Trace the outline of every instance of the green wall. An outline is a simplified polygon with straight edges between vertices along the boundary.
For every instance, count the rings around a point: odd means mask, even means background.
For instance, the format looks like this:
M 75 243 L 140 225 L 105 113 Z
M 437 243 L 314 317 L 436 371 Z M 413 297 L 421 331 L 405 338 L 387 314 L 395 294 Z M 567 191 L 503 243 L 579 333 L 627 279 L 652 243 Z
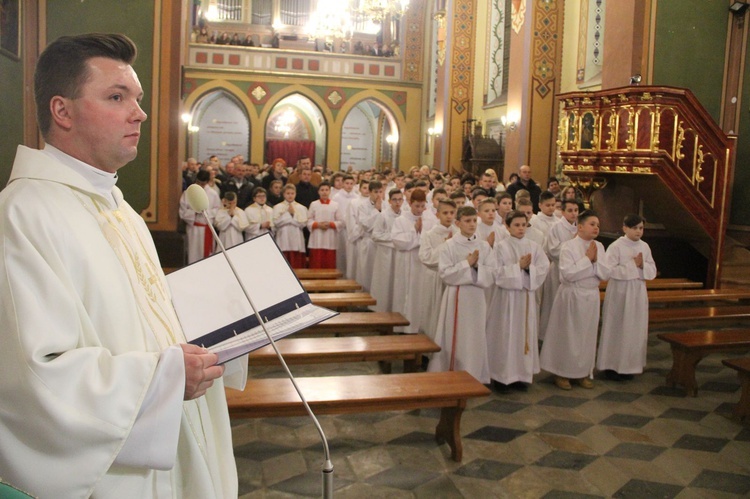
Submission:
M 732 207 L 730 217 L 731 224 L 750 226 L 750 41 L 749 39 L 745 62 L 741 106 L 739 110 L 740 116 L 740 125 L 737 131 L 738 137 L 736 155 L 734 189 L 733 187 Z
M 144 90 L 144 110 L 150 115 L 156 103 L 151 102 L 152 82 L 154 3 L 147 0 L 99 0 L 92 2 L 83 2 L 79 0 L 52 0 L 47 2 L 47 40 L 52 41 L 63 35 L 72 35 L 90 32 L 119 32 L 127 35 L 134 40 L 140 51 L 135 67 Z M 0 135 L 0 185 L 4 186 L 9 175 L 16 147 L 23 139 L 22 121 L 4 119 L 22 116 L 22 64 L 0 55 L 0 96 L 0 116 L 4 117 Z M 138 158 L 120 171 L 118 184 L 133 207 L 139 212 L 148 205 L 150 177 L 150 151 L 152 142 L 150 121 L 142 127 Z
M 55 0 L 47 2 L 47 38 L 50 42 L 60 36 L 94 32 L 119 32 L 127 35 L 135 42 L 139 50 L 138 58 L 134 66 L 144 90 L 143 110 L 151 116 L 156 105 L 151 99 L 152 92 L 153 31 L 155 10 L 153 0 L 101 0 L 85 2 L 78 0 Z M 150 174 L 150 150 L 152 145 L 151 122 L 147 121 L 141 128 L 141 136 L 138 157 L 119 172 L 118 187 L 123 190 L 125 197 L 137 212 L 148 206 Z
M 721 99 L 728 16 L 728 5 L 726 0 L 660 0 L 657 5 L 656 26 L 654 41 L 654 65 L 653 84 L 689 88 L 696 96 L 718 123 L 721 110 Z
M 5 186 L 9 177 L 17 146 L 23 142 L 23 74 L 21 62 L 10 59 L 4 55 L 0 54 L 0 102 L 0 150 L 0 189 Z

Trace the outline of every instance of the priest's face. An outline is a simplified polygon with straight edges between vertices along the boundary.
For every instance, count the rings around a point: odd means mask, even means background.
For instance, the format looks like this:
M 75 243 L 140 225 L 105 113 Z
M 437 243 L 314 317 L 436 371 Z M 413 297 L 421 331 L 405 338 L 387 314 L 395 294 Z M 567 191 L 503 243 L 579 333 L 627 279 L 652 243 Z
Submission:
M 53 115 L 63 131 L 55 136 L 63 146 L 62 150 L 74 157 L 101 170 L 113 173 L 136 157 L 141 125 L 147 117 L 140 105 L 143 94 L 143 90 L 136 74 L 132 67 L 124 62 L 102 57 L 96 57 L 88 60 L 88 78 L 80 89 L 79 95 L 76 99 L 59 98 L 63 108 L 53 109 Z M 51 105 L 55 108 L 56 102 L 54 98 Z

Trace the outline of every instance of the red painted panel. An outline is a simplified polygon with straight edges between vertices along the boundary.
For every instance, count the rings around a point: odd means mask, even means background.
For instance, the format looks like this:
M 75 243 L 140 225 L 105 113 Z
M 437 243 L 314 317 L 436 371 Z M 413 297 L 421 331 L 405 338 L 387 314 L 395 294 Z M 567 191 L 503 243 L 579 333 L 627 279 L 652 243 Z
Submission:
M 222 54 L 213 54 L 212 57 L 212 64 L 224 64 L 224 55 Z

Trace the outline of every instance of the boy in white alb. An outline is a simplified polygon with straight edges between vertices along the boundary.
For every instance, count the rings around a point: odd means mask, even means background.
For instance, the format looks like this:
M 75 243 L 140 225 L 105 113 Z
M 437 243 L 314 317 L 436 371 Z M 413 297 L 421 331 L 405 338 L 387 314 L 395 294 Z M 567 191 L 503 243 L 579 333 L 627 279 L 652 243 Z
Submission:
M 526 216 L 528 224 L 526 230 L 525 238 L 538 244 L 543 250 L 545 239 L 545 235 L 538 229 L 531 224 L 534 214 L 532 201 L 528 198 L 522 198 L 516 203 L 518 211 L 522 213 Z
M 434 340 L 436 331 L 441 301 L 445 286 L 438 272 L 439 252 L 442 245 L 459 231 L 455 224 L 456 204 L 452 200 L 443 199 L 439 201 L 437 216 L 439 223 L 427 231 L 423 231 L 420 239 L 419 258 L 423 265 L 422 274 L 422 294 L 421 317 L 420 322 L 425 333 Z
M 267 205 L 267 193 L 264 188 L 258 187 L 253 192 L 253 203 L 244 210 L 248 220 L 248 226 L 245 230 L 245 238 L 249 239 L 269 232 L 273 232 L 273 208 Z
M 545 240 L 544 249 L 550 261 L 550 268 L 542 292 L 540 312 L 540 330 L 539 339 L 544 340 L 555 296 L 560 283 L 560 278 L 558 261 L 561 249 L 563 243 L 574 238 L 577 232 L 578 203 L 574 200 L 565 200 L 563 204 L 563 217 L 550 229 Z
M 372 239 L 375 244 L 375 254 L 370 293 L 377 302 L 371 309 L 377 312 L 385 312 L 393 310 L 393 293 L 395 266 L 394 254 L 395 250 L 392 241 L 391 231 L 394 221 L 401 213 L 401 208 L 404 198 L 403 194 L 399 189 L 395 188 L 388 193 L 389 205 L 382 209 L 373 229 Z
M 624 217 L 623 228 L 625 235 L 611 244 L 606 251 L 606 260 L 611 270 L 602 310 L 602 324 L 597 359 L 597 369 L 604 372 L 607 378 L 617 381 L 632 379 L 632 375 L 642 373 L 646 363 L 649 305 L 645 281 L 656 278 L 656 266 L 647 243 L 641 240 L 644 229 L 644 220 L 640 215 L 632 214 Z
M 549 231 L 554 224 L 558 222 L 558 218 L 554 215 L 556 203 L 555 195 L 548 191 L 545 192 L 541 193 L 539 203 L 539 212 L 533 215 L 532 219 L 530 221 L 531 225 L 535 227 L 543 233 L 546 238 Z
M 394 257 L 395 261 L 393 303 L 393 310 L 402 314 L 410 323 L 408 327 L 400 328 L 402 333 L 418 333 L 420 329 L 420 312 L 419 307 L 422 290 L 420 288 L 420 277 L 421 264 L 419 260 L 419 247 L 420 237 L 423 230 L 422 214 L 426 208 L 426 196 L 424 191 L 416 188 L 411 194 L 410 198 L 409 209 L 404 209 L 399 217 L 394 221 L 392 229 L 392 241 L 396 250 Z
M 428 371 L 465 370 L 483 384 L 490 384 L 490 374 L 487 348 L 486 327 L 487 307 L 485 297 L 485 289 L 492 285 L 494 280 L 494 272 L 492 250 L 486 242 L 478 239 L 476 235 L 477 219 L 476 210 L 472 207 L 460 207 L 457 212 L 457 225 L 460 232 L 452 237 L 439 249 L 439 273 L 446 286 L 441 303 L 435 340 L 442 350 L 434 355 L 428 366 Z
M 549 262 L 541 246 L 525 237 L 528 223 L 526 215 L 519 211 L 513 211 L 507 215 L 506 220 L 510 236 L 497 244 L 493 251 L 496 269 L 495 280 L 496 287 L 489 307 L 486 326 L 490 372 L 492 380 L 501 391 L 511 388 L 523 390 L 527 389 L 526 383 L 532 383 L 533 375 L 539 372 L 539 360 L 537 343 L 538 327 L 538 306 L 535 291 L 543 284 L 549 268 Z
M 187 248 L 187 264 L 193 263 L 212 254 L 215 248 L 215 244 L 208 224 L 213 222 L 216 214 L 221 207 L 221 201 L 218 195 L 208 184 L 210 176 L 209 171 L 202 170 L 197 173 L 196 183 L 204 189 L 210 202 L 205 214 L 209 216 L 208 221 L 204 214 L 193 210 L 187 200 L 187 190 L 182 194 L 179 206 L 179 216 L 186 224 Z
M 225 248 L 229 248 L 243 242 L 244 238 L 243 232 L 249 225 L 245 212 L 237 206 L 237 196 L 235 192 L 229 191 L 224 194 L 222 209 L 218 210 L 215 219 L 214 224 L 219 234 L 220 239 Z
M 358 252 L 357 258 L 356 275 L 355 279 L 361 284 L 364 291 L 369 292 L 371 288 L 371 284 L 374 265 L 375 249 L 372 240 L 372 233 L 376 222 L 382 209 L 383 201 L 383 192 L 382 183 L 378 181 L 370 181 L 368 185 L 369 197 L 367 201 L 359 201 L 358 206 L 357 222 L 359 226 L 360 238 L 357 244 Z
M 346 222 L 348 207 L 350 202 L 359 196 L 354 190 L 354 180 L 352 176 L 347 174 L 343 176 L 342 189 L 333 196 L 332 200 L 336 202 L 340 213 L 338 215 L 343 222 L 339 226 L 338 230 L 337 259 L 336 268 L 343 273 L 346 273 L 347 267 L 347 234 L 348 230 L 345 222 Z
M 448 199 L 447 192 L 442 187 L 429 192 L 426 196 L 431 196 L 431 200 L 427 198 L 427 208 L 423 214 L 423 222 L 431 228 L 439 223 L 437 216 L 438 203 L 442 199 Z M 426 233 L 427 228 L 425 228 Z
M 592 376 L 595 363 L 597 336 L 600 312 L 599 282 L 609 279 L 610 273 L 603 245 L 595 240 L 599 233 L 599 220 L 595 213 L 586 210 L 578 217 L 577 236 L 562 245 L 559 264 L 561 282 L 554 301 L 540 357 L 541 368 L 556 375 L 555 385 L 564 390 L 571 390 L 570 379 L 576 379 L 583 388 L 593 388 Z
M 369 202 L 369 181 L 362 180 L 357 191 L 358 196 L 349 202 L 345 212 L 346 237 L 347 241 L 345 250 L 346 256 L 346 276 L 350 279 L 357 279 L 357 264 L 359 244 L 362 235 L 361 231 L 361 227 L 358 220 L 359 212 L 359 204 Z
M 513 197 L 508 193 L 504 191 L 497 194 L 495 198 L 496 200 L 496 215 L 494 223 L 498 231 L 505 234 L 507 237 L 508 231 L 505 222 L 505 218 L 513 209 Z
M 307 210 L 304 206 L 294 200 L 296 195 L 296 187 L 292 184 L 288 184 L 283 187 L 283 201 L 273 207 L 273 223 L 276 229 L 275 239 L 277 244 L 292 268 L 306 268 L 306 252 L 303 229 L 306 225 L 308 217 Z
M 507 230 L 500 230 L 495 223 L 497 207 L 497 201 L 493 198 L 486 198 L 480 202 L 477 210 L 479 219 L 476 233 L 478 238 L 485 241 L 493 248 L 496 243 L 508 236 Z
M 308 242 L 309 262 L 309 268 L 322 268 L 331 269 L 336 268 L 336 256 L 338 237 L 338 226 L 342 222 L 337 203 L 330 200 L 330 184 L 324 181 L 317 187 L 319 199 L 312 202 L 308 211 L 308 220 L 307 225 L 310 235 Z

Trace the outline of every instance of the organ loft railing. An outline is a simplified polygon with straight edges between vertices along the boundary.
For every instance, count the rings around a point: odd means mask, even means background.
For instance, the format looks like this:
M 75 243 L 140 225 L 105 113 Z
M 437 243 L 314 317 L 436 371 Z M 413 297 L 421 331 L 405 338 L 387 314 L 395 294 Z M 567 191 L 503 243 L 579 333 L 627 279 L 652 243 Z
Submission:
M 650 193 L 654 199 L 643 198 L 645 202 L 658 204 L 665 194 L 670 195 L 683 207 L 683 218 L 692 218 L 692 225 L 702 231 L 709 240 L 707 285 L 717 286 L 720 277 L 722 253 L 731 199 L 736 137 L 726 135 L 692 93 L 688 89 L 648 86 L 633 86 L 594 92 L 575 92 L 558 95 L 562 108 L 558 133 L 558 143 L 564 171 L 587 197 L 614 176 L 639 187 L 642 192 Z M 655 188 L 649 188 L 654 182 L 660 184 Z

